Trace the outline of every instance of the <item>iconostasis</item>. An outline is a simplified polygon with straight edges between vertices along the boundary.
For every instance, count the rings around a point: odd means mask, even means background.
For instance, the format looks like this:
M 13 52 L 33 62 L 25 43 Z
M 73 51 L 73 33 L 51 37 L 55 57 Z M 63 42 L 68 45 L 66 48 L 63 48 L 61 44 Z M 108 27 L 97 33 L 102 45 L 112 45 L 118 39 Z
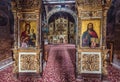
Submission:
M 54 15 L 54 19 L 50 18 L 53 20 L 51 22 L 51 19 L 48 25 L 48 31 L 44 37 L 47 38 L 48 43 L 47 41 L 48 44 L 53 44 L 66 43 L 75 44 L 75 39 L 76 41 L 75 36 L 76 32 L 75 29 L 75 25 L 74 21 L 71 21 L 69 17 L 65 16 L 67 17 L 62 16 L 56 17 L 56 15 Z
M 61 18 L 56 19 L 55 21 L 49 24 L 49 28 L 48 39 L 48 43 L 52 44 L 57 43 L 75 43 L 70 40 L 71 39 L 73 39 L 75 42 L 75 37 L 74 39 L 75 33 L 75 28 L 74 30 L 75 26 L 74 28 L 74 23 L 71 22 L 67 19 L 61 17 Z

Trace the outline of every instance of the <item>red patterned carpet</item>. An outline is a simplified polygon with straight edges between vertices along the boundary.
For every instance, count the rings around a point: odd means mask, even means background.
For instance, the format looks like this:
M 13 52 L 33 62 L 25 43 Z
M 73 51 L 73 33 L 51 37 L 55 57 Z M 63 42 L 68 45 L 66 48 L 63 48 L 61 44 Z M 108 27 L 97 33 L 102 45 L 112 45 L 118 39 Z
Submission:
M 120 69 L 116 68 L 112 66 L 108 66 L 108 78 L 110 82 L 120 82 Z
M 11 65 L 9 66 L 3 70 L 0 71 L 0 82 L 42 82 L 40 81 L 41 79 L 42 78 L 37 78 L 30 76 L 25 76 L 21 78 L 17 78 L 13 75 L 12 70 L 13 72 L 13 65 Z
M 85 78 L 77 79 L 76 81 L 75 76 L 75 54 L 74 56 L 75 52 L 75 46 L 72 46 L 72 45 L 68 47 L 67 44 L 64 48 L 61 46 L 57 47 L 59 46 L 55 46 L 51 48 L 50 47 L 48 61 L 46 66 L 43 72 L 43 74 L 41 78 L 39 77 L 29 76 L 31 75 L 27 76 L 23 76 L 19 78 L 17 78 L 13 75 L 12 70 L 13 72 L 13 65 L 8 66 L 8 67 L 3 69 L 3 70 L 0 71 L 0 82 L 120 82 L 120 69 L 118 69 L 114 67 L 109 65 L 107 69 L 108 69 L 108 77 L 105 79 L 108 79 L 108 81 L 101 81 L 100 79 L 92 78 Z
M 14 76 L 12 72 L 13 68 L 13 65 L 11 65 L 9 66 L 3 70 L 0 71 L 0 82 L 44 82 L 42 80 L 44 79 L 40 78 L 38 78 L 36 77 L 37 78 L 30 76 L 29 77 L 27 76 L 23 78 L 23 77 L 18 79 Z M 108 80 L 110 81 L 101 81 L 98 79 L 90 78 L 87 80 L 80 79 L 75 82 L 120 82 L 120 69 L 118 69 L 112 66 L 108 66 L 108 70 L 109 74 L 108 75 Z M 49 75 L 48 78 L 50 78 Z M 56 81 L 51 81 L 54 82 Z
M 49 49 L 50 49 L 49 52 L 48 56 L 49 55 L 47 64 L 45 69 L 43 73 L 43 82 L 75 82 L 75 62 L 74 64 L 75 60 L 75 46 L 73 45 L 56 45 L 52 46 L 52 44 Z

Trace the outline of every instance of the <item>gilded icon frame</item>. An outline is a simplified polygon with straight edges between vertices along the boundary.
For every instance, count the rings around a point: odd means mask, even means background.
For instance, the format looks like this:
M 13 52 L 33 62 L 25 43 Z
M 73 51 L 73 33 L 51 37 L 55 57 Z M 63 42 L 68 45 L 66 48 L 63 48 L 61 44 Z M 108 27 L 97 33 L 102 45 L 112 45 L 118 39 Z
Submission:
M 37 20 L 19 20 L 19 24 L 18 22 L 19 26 L 18 31 L 18 44 L 19 48 L 35 48 L 37 45 Z M 29 39 L 31 34 L 30 33 L 34 34 L 34 43 L 29 44 L 25 44 L 25 46 L 22 46 L 23 39 L 22 41 L 21 36 L 24 35 L 24 32 L 25 30 L 27 25 L 30 26 L 29 30 L 30 34 L 29 32 Z M 32 33 L 32 31 L 33 29 L 34 31 L 33 32 L 35 33 Z M 31 46 L 30 47 L 30 45 L 31 45 Z
M 80 28 L 80 46 L 81 48 L 100 48 L 102 44 L 102 25 L 101 25 L 102 23 L 101 23 L 102 22 L 100 18 L 95 18 L 95 19 L 83 19 L 81 20 L 81 28 Z M 85 35 L 85 32 L 87 32 L 88 29 L 87 28 L 88 28 L 88 26 L 91 23 L 93 25 L 93 29 L 95 31 L 95 33 L 93 33 L 93 35 L 95 38 L 90 38 L 89 42 L 87 43 L 87 45 L 84 45 L 84 42 L 83 42 L 84 40 L 83 40 L 83 35 Z M 94 44 L 94 46 L 91 46 L 92 44 Z M 91 37 L 91 35 L 89 35 Z M 96 42 L 94 43 L 94 41 Z M 88 34 L 90 34 L 88 33 Z M 86 34 L 87 35 L 87 34 Z M 93 42 L 92 42 L 93 41 Z

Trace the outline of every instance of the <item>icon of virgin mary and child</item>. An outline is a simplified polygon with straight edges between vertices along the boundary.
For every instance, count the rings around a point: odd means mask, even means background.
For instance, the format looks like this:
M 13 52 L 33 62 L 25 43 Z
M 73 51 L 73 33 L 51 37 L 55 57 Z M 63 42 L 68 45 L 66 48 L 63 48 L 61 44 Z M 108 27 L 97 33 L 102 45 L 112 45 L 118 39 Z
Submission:
M 35 47 L 36 35 L 34 32 L 34 31 L 33 27 L 31 30 L 31 25 L 28 23 L 26 23 L 25 25 L 25 29 L 22 33 L 21 31 L 20 41 L 21 39 L 21 47 L 24 48 L 31 47 Z
M 99 47 L 98 35 L 97 34 L 93 28 L 94 28 L 93 23 L 88 23 L 87 28 L 87 30 L 83 33 L 82 38 L 82 47 L 91 47 L 92 48 Z

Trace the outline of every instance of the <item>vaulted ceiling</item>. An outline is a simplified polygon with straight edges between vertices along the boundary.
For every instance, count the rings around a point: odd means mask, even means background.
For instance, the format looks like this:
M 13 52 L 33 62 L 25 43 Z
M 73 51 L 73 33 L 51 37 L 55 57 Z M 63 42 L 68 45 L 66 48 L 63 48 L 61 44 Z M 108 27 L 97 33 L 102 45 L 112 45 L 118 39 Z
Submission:
M 46 14 L 46 17 L 47 15 L 50 11 L 58 8 L 66 8 L 75 11 L 75 3 L 76 1 L 75 0 L 42 0 L 43 3 L 43 8 L 45 13 L 44 13 L 44 16 Z M 67 15 L 67 13 L 64 12 L 59 12 L 59 13 L 54 14 L 56 15 L 51 17 L 51 20 L 55 19 L 55 17 L 59 17 L 60 15 L 62 15 L 62 17 L 66 16 L 66 15 L 69 16 L 69 15 Z M 61 14 L 60 14 L 61 13 Z

